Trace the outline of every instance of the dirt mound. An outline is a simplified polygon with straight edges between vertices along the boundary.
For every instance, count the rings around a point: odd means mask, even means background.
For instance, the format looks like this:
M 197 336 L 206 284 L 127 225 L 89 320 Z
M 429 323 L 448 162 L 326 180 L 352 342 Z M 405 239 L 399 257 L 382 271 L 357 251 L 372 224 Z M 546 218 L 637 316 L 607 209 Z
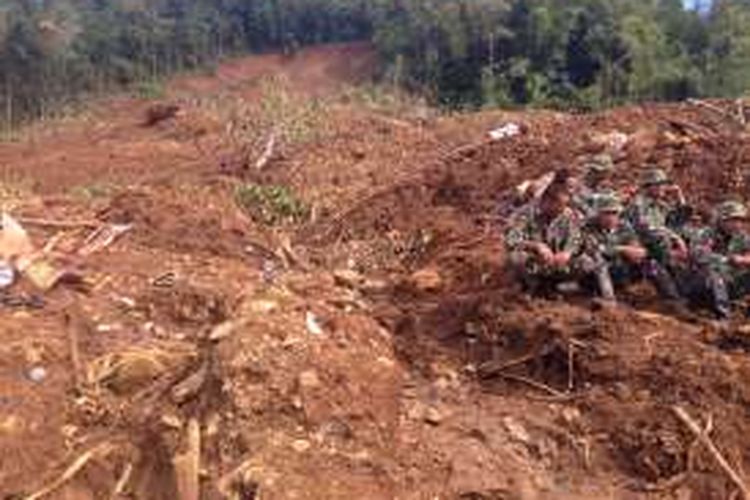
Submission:
M 202 195 L 195 191 L 191 193 L 180 193 L 174 197 L 170 193 L 149 192 L 125 192 L 114 197 L 107 208 L 98 215 L 101 219 L 111 223 L 122 224 L 133 224 L 135 228 L 134 235 L 140 243 L 149 247 L 162 248 L 188 253 L 206 253 L 214 255 L 243 256 L 247 232 L 247 226 L 236 207 L 230 201 L 222 206 L 208 200 L 213 197 L 208 193 L 202 193 L 206 198 L 206 204 L 201 204 L 197 198 Z M 192 210 L 196 206 L 201 206 L 200 210 Z
M 228 63 L 213 76 L 182 78 L 169 87 L 169 102 L 179 102 L 179 113 L 150 127 L 141 126 L 152 102 L 130 100 L 107 104 L 86 119 L 30 141 L 0 146 L 0 157 L 19 180 L 11 208 L 42 224 L 31 232 L 40 247 L 61 231 L 63 243 L 87 235 L 75 225 L 44 225 L 46 219 L 131 224 L 133 229 L 102 252 L 79 261 L 90 283 L 87 293 L 59 288 L 47 294 L 44 310 L 16 309 L 0 300 L 0 388 L 0 497 L 24 496 L 52 484 L 51 498 L 319 498 L 488 499 L 729 498 L 736 488 L 681 415 L 687 414 L 740 474 L 747 463 L 747 328 L 739 321 L 721 329 L 700 315 L 677 318 L 663 312 L 653 296 L 635 289 L 627 307 L 599 310 L 584 297 L 539 301 L 523 296 L 505 271 L 501 236 L 509 190 L 522 181 L 575 162 L 580 155 L 612 149 L 618 165 L 618 183 L 633 184 L 646 164 L 667 168 L 697 202 L 708 204 L 730 195 L 747 198 L 748 137 L 745 129 L 714 108 L 729 109 L 729 103 L 636 106 L 584 116 L 542 111 L 441 115 L 414 101 L 351 90 L 334 98 L 334 88 L 354 82 L 373 68 L 370 48 L 353 44 L 306 50 L 292 58 L 270 55 Z M 328 98 L 314 101 L 318 120 L 293 129 L 260 169 L 245 156 L 242 170 L 220 169 L 230 110 L 220 107 L 259 97 L 260 80 L 286 74 L 297 93 Z M 284 201 L 304 208 L 297 219 L 252 220 L 238 203 L 238 191 L 279 193 L 282 185 Z M 262 123 L 260 132 L 238 128 L 234 140 L 267 139 L 268 115 L 231 123 Z M 493 140 L 488 133 L 508 125 L 519 134 Z

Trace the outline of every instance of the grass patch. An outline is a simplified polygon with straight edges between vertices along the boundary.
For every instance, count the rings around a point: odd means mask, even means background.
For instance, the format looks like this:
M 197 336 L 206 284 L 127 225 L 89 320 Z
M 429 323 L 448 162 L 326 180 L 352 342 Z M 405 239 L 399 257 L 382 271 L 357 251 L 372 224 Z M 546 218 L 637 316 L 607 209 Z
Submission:
M 270 185 L 266 186 L 253 184 L 247 184 L 238 187 L 235 192 L 235 199 L 238 205 L 256 222 L 268 225 L 277 225 L 287 223 L 301 223 L 309 219 L 310 211 L 309 207 L 294 195 L 290 189 L 284 186 Z
M 154 80 L 138 82 L 133 88 L 133 93 L 139 98 L 149 100 L 156 100 L 163 99 L 166 95 L 166 89 L 164 84 L 162 81 Z

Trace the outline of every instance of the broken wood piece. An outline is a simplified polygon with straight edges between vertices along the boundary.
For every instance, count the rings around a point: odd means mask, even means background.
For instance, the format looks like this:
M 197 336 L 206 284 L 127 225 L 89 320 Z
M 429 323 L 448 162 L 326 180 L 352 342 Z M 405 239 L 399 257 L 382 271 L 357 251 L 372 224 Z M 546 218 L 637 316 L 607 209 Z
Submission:
M 112 446 L 109 442 L 105 442 L 94 447 L 83 453 L 65 470 L 61 476 L 47 486 L 36 492 L 24 498 L 24 500 L 38 500 L 52 493 L 57 490 L 73 478 L 94 458 L 100 454 L 105 454 L 112 450 Z
M 201 367 L 190 375 L 177 384 L 172 389 L 172 399 L 176 404 L 181 404 L 196 396 L 204 385 L 208 377 L 208 367 L 207 363 L 203 363 Z
M 23 217 L 15 218 L 19 223 L 30 226 L 57 228 L 65 229 L 80 228 L 96 228 L 100 226 L 102 222 L 89 220 L 73 221 L 62 221 L 39 218 Z
M 124 493 L 127 486 L 130 481 L 132 475 L 133 469 L 132 463 L 128 462 L 125 466 L 110 496 L 110 500 L 117 500 Z
M 711 439 L 690 416 L 684 408 L 678 405 L 671 407 L 674 413 L 698 439 L 706 448 L 720 467 L 737 487 L 745 500 L 750 500 L 750 490 L 740 476 L 731 466 Z
M 263 170 L 272 158 L 277 140 L 277 131 L 275 130 L 270 133 L 269 138 L 266 144 L 263 152 L 256 162 L 255 166 L 257 170 Z
M 62 267 L 52 260 L 49 256 L 42 254 L 35 254 L 19 260 L 17 267 L 32 284 L 38 289 L 42 291 L 48 291 L 55 287 L 58 283 L 65 282 L 71 284 L 84 284 L 84 277 L 70 269 Z
M 489 361 L 479 366 L 479 375 L 483 378 L 489 378 L 500 375 L 505 371 L 516 366 L 523 365 L 529 362 L 548 355 L 553 351 L 555 347 L 551 342 L 547 344 L 543 344 L 541 348 L 509 361 L 501 363 L 496 361 Z
M 551 395 L 560 398 L 566 398 L 571 395 L 562 392 L 547 385 L 523 376 L 507 373 L 501 373 L 503 372 L 497 374 L 499 377 L 518 382 L 523 383 L 539 390 L 546 392 Z
M 89 256 L 106 248 L 116 241 L 120 237 L 132 229 L 132 224 L 111 224 L 101 226 L 91 233 L 86 239 L 82 247 L 78 249 L 78 255 L 83 256 Z
M 303 270 L 307 270 L 310 268 L 305 263 L 293 249 L 290 238 L 288 237 L 282 237 L 280 242 L 279 249 L 276 254 L 281 261 L 282 261 L 287 269 L 294 266 Z
M 187 448 L 184 454 L 175 456 L 173 461 L 179 500 L 200 500 L 200 480 L 201 436 L 200 423 L 196 418 L 192 418 L 188 423 L 187 430 Z
M 69 335 L 69 345 L 71 361 L 73 369 L 73 376 L 76 389 L 80 389 L 84 382 L 85 377 L 81 361 L 79 343 L 79 337 L 78 332 L 79 328 L 85 328 L 86 325 L 80 310 L 76 302 L 73 311 L 65 314 L 65 320 Z

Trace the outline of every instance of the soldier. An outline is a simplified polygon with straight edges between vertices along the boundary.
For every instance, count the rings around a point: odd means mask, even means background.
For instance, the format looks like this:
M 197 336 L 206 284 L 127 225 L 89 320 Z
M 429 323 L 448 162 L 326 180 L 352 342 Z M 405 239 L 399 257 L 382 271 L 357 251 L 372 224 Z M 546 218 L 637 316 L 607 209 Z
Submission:
M 584 176 L 582 181 L 574 195 L 573 201 L 575 208 L 581 212 L 585 217 L 589 217 L 595 214 L 595 207 L 596 200 L 599 196 L 613 194 L 612 178 L 615 166 L 611 156 L 603 154 L 592 157 L 589 161 L 584 164 Z
M 649 258 L 647 249 L 639 242 L 637 233 L 628 222 L 621 218 L 624 208 L 616 194 L 601 194 L 595 202 L 595 215 L 588 220 L 582 231 L 581 253 L 576 259 L 577 265 L 583 276 L 583 281 L 587 288 L 595 288 L 603 300 L 612 303 L 616 301 L 615 288 L 646 278 L 653 283 L 662 296 L 678 305 L 679 295 L 676 284 L 669 273 L 657 262 Z
M 570 206 L 570 195 L 567 176 L 559 174 L 537 202 L 533 202 L 520 209 L 513 217 L 505 236 L 505 244 L 508 251 L 510 264 L 518 274 L 526 290 L 532 293 L 544 293 L 552 291 L 560 284 L 572 280 L 572 257 L 578 253 L 580 241 L 580 218 Z
M 682 220 L 677 220 L 676 216 L 669 224 L 674 226 L 677 233 L 683 240 L 689 249 L 694 248 L 696 244 L 708 227 L 708 222 L 710 218 L 704 210 L 694 206 L 686 206 L 681 216 Z
M 743 226 L 748 217 L 748 210 L 742 203 L 734 201 L 721 203 L 716 209 L 715 221 L 712 227 L 704 231 L 691 249 L 693 267 L 698 272 L 693 275 L 698 279 L 690 288 L 690 295 L 693 300 L 700 302 L 707 302 L 719 319 L 727 319 L 731 312 L 731 301 L 744 297 L 750 290 L 750 236 L 744 230 Z
M 683 212 L 687 206 L 685 198 L 680 187 L 672 182 L 663 170 L 656 168 L 650 168 L 644 173 L 641 183 L 641 190 L 630 203 L 624 215 L 636 231 L 649 252 L 649 256 L 666 266 L 687 258 L 688 250 L 687 246 L 681 237 L 670 225 L 672 221 L 684 219 Z

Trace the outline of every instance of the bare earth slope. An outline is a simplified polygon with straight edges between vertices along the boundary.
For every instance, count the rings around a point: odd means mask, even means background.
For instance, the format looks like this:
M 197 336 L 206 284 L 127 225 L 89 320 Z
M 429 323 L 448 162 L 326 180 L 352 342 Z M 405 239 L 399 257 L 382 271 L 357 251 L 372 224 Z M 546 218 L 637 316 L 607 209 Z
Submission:
M 27 223 L 37 247 L 61 234 L 56 250 L 86 275 L 87 289 L 62 285 L 45 294 L 43 309 L 0 304 L 0 498 L 21 498 L 50 486 L 46 498 L 235 499 L 729 499 L 738 489 L 674 411 L 680 407 L 705 430 L 731 467 L 742 476 L 749 458 L 750 365 L 742 320 L 721 331 L 701 316 L 685 321 L 663 314 L 648 290 L 634 290 L 631 307 L 596 312 L 586 300 L 544 302 L 524 298 L 504 273 L 498 203 L 514 184 L 604 148 L 615 131 L 628 139 L 618 159 L 621 182 L 632 180 L 647 162 L 668 168 L 694 198 L 708 204 L 733 193 L 746 199 L 750 142 L 742 124 L 718 112 L 690 104 L 640 106 L 581 116 L 550 112 L 491 112 L 442 116 L 414 102 L 363 88 L 373 73 L 376 59 L 365 45 L 311 48 L 292 58 L 269 55 L 227 63 L 213 75 L 177 79 L 160 102 L 125 98 L 101 103 L 74 121 L 36 126 L 0 148 L 0 201 L 15 217 L 132 225 L 132 230 L 104 250 L 87 257 L 69 257 L 92 229 Z M 284 185 L 310 209 L 303 220 L 264 224 L 241 207 L 243 185 Z M 521 135 L 492 142 L 486 132 L 510 121 L 521 124 Z M 146 117 L 164 103 L 180 109 L 145 127 Z M 278 138 L 263 169 L 254 167 L 274 134 Z M 21 279 L 10 293 L 31 292 L 30 284 Z

